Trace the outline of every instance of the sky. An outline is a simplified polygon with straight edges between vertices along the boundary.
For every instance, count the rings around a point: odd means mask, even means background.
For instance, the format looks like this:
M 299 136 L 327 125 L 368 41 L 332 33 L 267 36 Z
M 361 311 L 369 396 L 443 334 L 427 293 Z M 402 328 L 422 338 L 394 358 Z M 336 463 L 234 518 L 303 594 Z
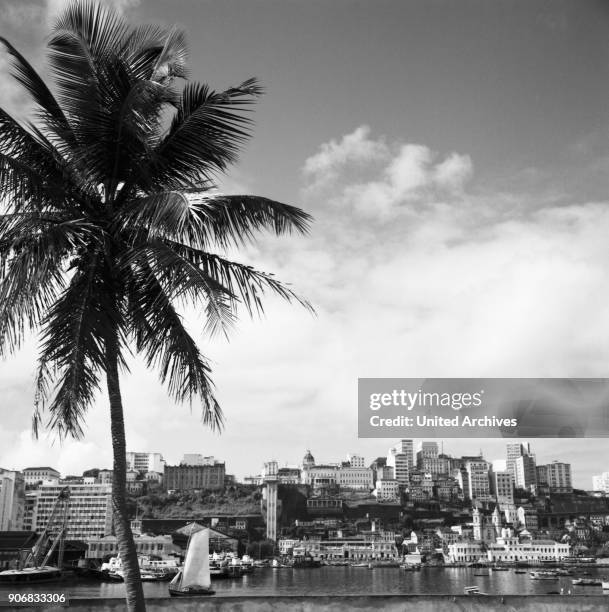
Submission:
M 245 312 L 229 341 L 204 336 L 202 318 L 187 312 L 191 328 L 211 362 L 218 395 L 227 419 L 222 435 L 203 428 L 197 408 L 172 404 L 152 372 L 136 359 L 123 382 L 128 450 L 162 452 L 169 463 L 177 463 L 186 451 L 224 458 L 228 472 L 241 476 L 259 472 L 263 462 L 274 457 L 282 464 L 298 464 L 309 447 L 318 461 L 338 461 L 354 451 L 372 461 L 396 441 L 357 439 L 357 377 L 607 377 L 609 360 L 609 249 L 606 238 L 609 227 L 609 4 L 599 1 L 530 0 L 526 2 L 369 0 L 279 1 L 122 0 L 110 2 L 134 22 L 175 23 L 185 29 L 190 45 L 191 77 L 221 90 L 256 75 L 267 89 L 256 108 L 254 136 L 219 186 L 228 193 L 253 193 L 300 206 L 316 218 L 308 237 L 261 236 L 258 242 L 232 255 L 284 280 L 315 306 L 316 315 L 268 297 L 265 318 L 249 320 Z M 32 440 L 30 429 L 37 340 L 33 339 L 16 355 L 0 364 L 0 466 L 17 469 L 36 464 L 52 465 L 67 474 L 111 465 L 108 406 L 103 393 L 89 414 L 83 441 Z M 45 39 L 62 0 L 4 0 L 0 5 L 0 32 L 43 69 Z M 572 462 L 575 486 L 591 488 L 591 475 L 609 469 L 605 440 L 530 440 L 539 463 L 557 459 Z M 444 450 L 455 455 L 483 451 L 488 460 L 505 458 L 505 440 L 454 439 L 444 443 Z M 21 117 L 29 111 L 18 91 L 2 77 L 0 105 Z

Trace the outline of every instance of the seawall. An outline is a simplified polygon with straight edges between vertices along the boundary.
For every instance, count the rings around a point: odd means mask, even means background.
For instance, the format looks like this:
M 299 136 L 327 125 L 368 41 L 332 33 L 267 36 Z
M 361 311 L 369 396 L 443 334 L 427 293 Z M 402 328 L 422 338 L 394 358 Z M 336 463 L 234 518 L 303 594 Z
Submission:
M 147 598 L 147 612 L 175 611 L 182 612 L 360 612 L 378 610 L 390 612 L 606 612 L 609 608 L 609 596 L 561 596 L 557 595 L 519 596 L 412 595 L 324 596 L 218 596 L 190 598 Z M 70 600 L 70 607 L 50 607 L 44 608 L 50 612 L 123 612 L 125 608 L 124 599 L 93 599 L 75 598 Z M 41 611 L 41 608 L 20 607 L 19 610 Z

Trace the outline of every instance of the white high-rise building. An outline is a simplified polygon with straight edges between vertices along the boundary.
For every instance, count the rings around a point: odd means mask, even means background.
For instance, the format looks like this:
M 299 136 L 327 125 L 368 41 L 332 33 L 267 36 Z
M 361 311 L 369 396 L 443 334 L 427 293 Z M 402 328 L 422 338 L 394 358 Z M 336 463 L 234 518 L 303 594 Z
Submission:
M 149 452 L 126 452 L 127 466 L 127 470 L 134 470 L 140 472 L 157 472 L 162 473 L 164 472 L 165 462 L 161 453 Z
M 518 484 L 516 462 L 518 458 L 524 455 L 532 455 L 530 445 L 527 441 L 526 443 L 513 443 L 507 444 L 507 453 L 506 468 L 508 472 L 512 473 L 515 483 Z
M 537 482 L 541 485 L 546 484 L 552 493 L 572 493 L 573 489 L 571 475 L 571 464 L 554 461 L 550 464 L 542 465 L 536 467 L 536 472 Z
M 524 454 L 516 459 L 515 465 L 516 469 L 516 477 L 515 482 L 516 486 L 528 490 L 530 490 L 536 486 L 537 482 L 536 464 L 534 455 Z
M 112 486 L 108 484 L 88 484 L 66 485 L 44 484 L 37 489 L 26 494 L 26 505 L 25 528 L 32 531 L 41 532 L 47 525 L 58 497 L 67 486 L 69 490 L 67 534 L 65 538 L 85 541 L 89 538 L 98 538 L 112 533 L 112 511 L 111 498 Z M 60 516 L 56 516 L 54 522 L 55 529 L 59 528 Z
M 25 512 L 25 482 L 22 473 L 17 471 L 5 470 L 0 467 L 0 531 L 18 531 L 23 529 L 24 516 Z

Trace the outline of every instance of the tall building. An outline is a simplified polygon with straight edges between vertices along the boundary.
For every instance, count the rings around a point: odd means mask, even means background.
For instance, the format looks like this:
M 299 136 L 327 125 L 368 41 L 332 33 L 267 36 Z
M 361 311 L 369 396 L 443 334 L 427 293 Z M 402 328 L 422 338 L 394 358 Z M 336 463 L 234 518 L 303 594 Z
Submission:
M 278 465 L 276 461 L 269 461 L 264 464 L 264 476 L 266 500 L 266 537 L 274 542 L 277 538 L 277 495 L 278 473 Z
M 547 485 L 550 493 L 572 493 L 573 489 L 571 475 L 571 464 L 555 461 L 550 464 L 542 465 L 536 467 L 536 473 L 537 483 L 541 485 Z
M 482 501 L 487 500 L 491 500 L 489 473 L 490 464 L 481 457 L 470 457 L 465 459 L 465 468 L 467 475 L 469 493 L 470 499 L 477 499 Z
M 515 483 L 517 487 L 528 490 L 532 490 L 537 484 L 536 464 L 534 455 L 524 454 L 516 459 L 515 465 L 516 467 L 516 476 Z
M 420 470 L 431 473 L 434 477 L 441 476 L 447 476 L 449 472 L 449 467 L 450 463 L 449 458 L 445 455 L 440 455 L 437 442 L 424 441 L 419 443 L 416 455 L 416 467 Z
M 197 465 L 193 466 L 187 465 L 171 466 L 165 465 L 163 475 L 163 485 L 165 489 L 185 491 L 199 489 L 216 490 L 224 488 L 225 470 L 225 463 L 216 460 L 213 465 Z
M 514 501 L 514 482 L 513 475 L 507 471 L 499 472 L 491 471 L 491 492 L 495 496 L 498 506 L 503 509 L 507 506 L 513 505 Z
M 609 471 L 600 474 L 592 477 L 593 490 L 598 491 L 602 491 L 609 494 Z
M 23 529 L 25 509 L 25 481 L 21 472 L 6 470 L 0 468 L 0 531 L 18 531 Z
M 513 475 L 515 484 L 517 482 L 517 477 L 516 462 L 518 458 L 524 455 L 532 455 L 530 445 L 527 441 L 526 443 L 513 443 L 507 444 L 507 454 L 506 469 Z
M 67 539 L 84 540 L 91 538 L 98 538 L 112 533 L 112 524 L 111 485 L 97 484 L 69 484 L 69 488 L 67 535 Z M 32 531 L 40 532 L 48 525 L 55 504 L 60 494 L 65 489 L 67 485 L 42 484 L 39 488 L 26 494 L 26 514 L 23 527 Z M 56 516 L 51 528 L 57 530 L 60 524 L 61 516 Z
M 165 462 L 161 453 L 149 452 L 126 452 L 127 465 L 127 469 L 145 473 L 153 471 L 156 472 L 163 473 L 165 465 Z
M 397 453 L 406 455 L 408 468 L 409 471 L 413 469 L 414 465 L 414 443 L 412 439 L 402 439 L 395 445 L 393 447 Z

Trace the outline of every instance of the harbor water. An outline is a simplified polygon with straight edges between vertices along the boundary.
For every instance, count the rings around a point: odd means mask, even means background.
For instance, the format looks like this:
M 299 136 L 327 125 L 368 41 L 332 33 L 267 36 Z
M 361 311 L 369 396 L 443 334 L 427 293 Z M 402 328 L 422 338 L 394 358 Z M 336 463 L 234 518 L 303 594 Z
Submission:
M 399 568 L 375 568 L 340 566 L 323 566 L 319 568 L 300 569 L 290 568 L 257 568 L 254 572 L 235 579 L 213 580 L 212 587 L 218 595 L 301 595 L 314 593 L 320 595 L 423 594 L 463 594 L 465 586 L 477 585 L 483 593 L 502 595 L 529 595 L 561 592 L 566 595 L 600 595 L 604 592 L 600 586 L 581 586 L 572 584 L 572 576 L 562 576 L 557 580 L 531 580 L 529 573 L 518 573 L 512 568 L 506 571 L 492 571 L 480 576 L 487 570 L 461 567 L 425 567 L 416 572 L 406 571 Z M 0 599 L 6 599 L 5 595 L 9 592 L 67 593 L 70 598 L 79 597 L 117 598 L 124 596 L 124 583 L 108 583 L 82 579 L 68 578 L 61 583 L 20 586 L 0 585 Z M 169 597 L 167 582 L 152 582 L 143 584 L 146 597 Z M 587 568 L 588 577 L 609 580 L 609 569 Z

